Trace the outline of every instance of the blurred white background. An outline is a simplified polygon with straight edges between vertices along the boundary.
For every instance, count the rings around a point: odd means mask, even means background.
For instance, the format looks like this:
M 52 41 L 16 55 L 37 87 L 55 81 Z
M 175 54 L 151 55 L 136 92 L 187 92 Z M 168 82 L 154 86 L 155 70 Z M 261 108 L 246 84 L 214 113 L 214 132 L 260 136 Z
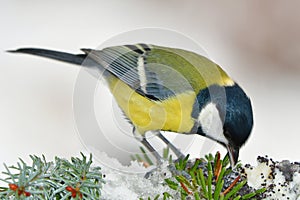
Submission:
M 252 100 L 255 118 L 255 124 L 251 137 L 240 153 L 240 159 L 245 163 L 255 164 L 257 155 L 268 155 L 276 160 L 288 159 L 299 162 L 300 119 L 299 115 L 300 79 L 300 15 L 298 10 L 300 2 L 268 1 L 227 2 L 217 1 L 190 1 L 160 0 L 98 1 L 22 1 L 1 1 L 0 12 L 1 33 L 0 44 L 0 163 L 14 164 L 18 157 L 28 158 L 28 154 L 45 154 L 48 159 L 52 159 L 56 155 L 68 158 L 86 149 L 80 140 L 74 118 L 73 103 L 73 94 L 80 68 L 62 63 L 35 57 L 7 54 L 5 50 L 31 46 L 64 50 L 76 53 L 82 47 L 96 48 L 103 43 L 118 34 L 140 28 L 155 27 L 174 30 L 191 38 L 206 50 L 210 58 L 223 67 L 245 90 Z M 137 147 L 135 140 L 129 143 L 117 136 L 116 144 L 121 146 L 126 144 L 135 151 Z M 108 150 L 107 154 L 117 157 L 125 163 L 129 158 L 127 153 L 119 154 Z M 195 141 L 189 149 L 195 155 L 199 154 L 201 141 Z M 103 100 L 111 107 L 111 100 Z M 225 152 L 222 147 L 216 146 L 216 149 Z

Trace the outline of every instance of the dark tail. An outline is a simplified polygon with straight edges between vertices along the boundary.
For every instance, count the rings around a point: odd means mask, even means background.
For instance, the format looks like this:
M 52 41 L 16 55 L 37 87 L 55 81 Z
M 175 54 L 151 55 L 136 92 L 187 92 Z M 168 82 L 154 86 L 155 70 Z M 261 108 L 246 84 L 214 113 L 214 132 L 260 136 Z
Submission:
M 19 48 L 21 49 L 7 51 L 7 52 L 14 53 L 21 53 L 35 55 L 52 59 L 61 61 L 78 65 L 83 65 L 87 66 L 91 64 L 92 61 L 89 59 L 86 60 L 87 56 L 87 54 L 73 54 L 62 52 L 44 49 L 34 48 Z

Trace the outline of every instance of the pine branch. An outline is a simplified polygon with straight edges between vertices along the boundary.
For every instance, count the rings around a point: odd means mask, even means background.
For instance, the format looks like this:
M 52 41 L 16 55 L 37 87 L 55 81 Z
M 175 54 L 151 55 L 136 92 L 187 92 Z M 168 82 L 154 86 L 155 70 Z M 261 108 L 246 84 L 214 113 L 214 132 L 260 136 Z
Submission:
M 31 165 L 27 165 L 21 158 L 16 166 L 10 166 L 4 165 L 7 172 L 3 172 L 6 178 L 0 178 L 0 182 L 6 183 L 8 187 L 0 187 L 0 199 L 41 199 L 45 200 L 62 199 L 99 199 L 101 195 L 101 189 L 104 182 L 102 178 L 101 167 L 91 167 L 92 161 L 92 156 L 90 155 L 89 159 L 81 153 L 82 159 L 78 158 L 72 157 L 70 161 L 56 157 L 54 162 L 47 162 L 44 156 L 40 157 L 34 156 L 30 156 L 32 163 Z

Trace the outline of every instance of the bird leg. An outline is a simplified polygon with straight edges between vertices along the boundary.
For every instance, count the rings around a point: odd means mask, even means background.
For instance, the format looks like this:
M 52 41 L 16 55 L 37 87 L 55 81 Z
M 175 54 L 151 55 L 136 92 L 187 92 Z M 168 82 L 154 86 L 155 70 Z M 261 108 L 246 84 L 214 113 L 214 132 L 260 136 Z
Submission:
M 141 142 L 152 154 L 155 158 L 157 162 L 157 164 L 158 166 L 162 164 L 163 163 L 163 159 L 159 154 L 151 145 L 146 139 L 144 136 L 141 141 Z
M 152 146 L 147 140 L 145 137 L 138 133 L 136 128 L 133 128 L 133 132 L 136 139 L 142 143 L 152 154 L 155 158 L 157 162 L 158 166 L 159 165 L 163 163 L 163 159 L 160 155 Z M 174 152 L 178 159 L 181 159 L 185 157 L 185 155 L 176 147 L 167 139 L 162 135 L 160 131 L 152 131 L 152 133 L 159 137 L 170 149 Z
M 184 158 L 186 156 L 176 147 L 167 139 L 162 135 L 160 131 L 155 131 L 155 133 L 154 131 L 155 135 L 159 137 L 170 149 L 174 152 L 178 159 Z
M 155 158 L 157 162 L 158 167 L 159 166 L 163 163 L 163 159 L 159 154 L 152 146 L 147 140 L 144 135 L 142 135 L 138 132 L 136 128 L 134 126 L 133 131 L 134 137 L 145 146 L 148 150 L 149 151 L 150 151 Z

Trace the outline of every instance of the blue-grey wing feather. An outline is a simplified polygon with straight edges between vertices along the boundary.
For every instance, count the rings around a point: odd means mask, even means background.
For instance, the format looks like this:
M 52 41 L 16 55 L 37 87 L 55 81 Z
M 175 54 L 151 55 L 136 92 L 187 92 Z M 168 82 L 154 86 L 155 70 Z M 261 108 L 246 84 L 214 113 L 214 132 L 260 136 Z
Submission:
M 140 94 L 152 100 L 162 100 L 174 95 L 171 89 L 166 87 L 161 79 L 157 73 L 159 71 L 158 69 L 154 71 L 153 68 L 160 67 L 159 65 L 156 66 L 152 64 L 150 68 L 147 63 L 147 53 L 151 52 L 151 47 L 147 45 L 143 44 L 137 45 L 128 45 L 112 47 L 109 47 L 102 50 L 90 50 L 84 49 L 83 51 L 87 53 L 89 57 L 97 62 L 107 70 L 116 76 L 123 81 L 133 89 Z M 144 74 L 143 81 L 141 79 L 141 74 L 139 73 L 138 64 L 140 57 L 143 57 L 143 69 Z

